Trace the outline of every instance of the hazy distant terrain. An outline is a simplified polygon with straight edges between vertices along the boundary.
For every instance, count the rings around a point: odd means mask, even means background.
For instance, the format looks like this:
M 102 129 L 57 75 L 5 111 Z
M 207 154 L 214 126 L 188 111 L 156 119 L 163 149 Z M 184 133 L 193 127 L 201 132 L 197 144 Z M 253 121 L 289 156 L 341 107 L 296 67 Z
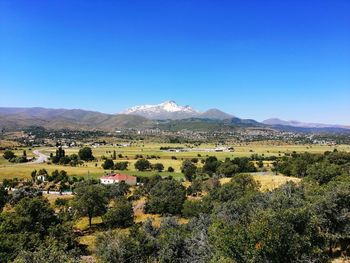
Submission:
M 174 102 L 167 102 L 157 105 L 136 106 L 121 114 L 108 114 L 92 111 L 77 109 L 50 109 L 37 107 L 33 108 L 12 108 L 0 107 L 0 128 L 11 130 L 20 129 L 32 126 L 37 126 L 49 129 L 95 130 L 108 131 L 114 131 L 120 129 L 128 129 L 132 128 L 137 129 L 158 128 L 164 130 L 178 131 L 184 129 L 190 130 L 205 131 L 228 130 L 238 127 L 259 127 L 272 128 L 280 130 L 306 132 L 323 131 L 337 132 L 350 131 L 350 126 L 305 123 L 294 121 L 290 122 L 277 119 L 270 119 L 260 122 L 250 119 L 242 119 L 216 109 L 211 109 L 204 112 L 197 111 L 188 106 L 179 106 Z M 159 119 L 155 119 L 158 115 Z

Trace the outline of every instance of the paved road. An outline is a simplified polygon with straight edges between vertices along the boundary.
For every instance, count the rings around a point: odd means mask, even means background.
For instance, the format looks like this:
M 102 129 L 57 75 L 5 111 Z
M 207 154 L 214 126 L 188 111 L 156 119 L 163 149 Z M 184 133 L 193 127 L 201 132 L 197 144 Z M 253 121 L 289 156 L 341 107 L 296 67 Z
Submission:
M 37 156 L 35 160 L 32 162 L 29 163 L 35 163 L 35 164 L 47 162 L 49 158 L 50 157 L 40 152 L 38 151 L 40 150 L 34 150 L 33 153 Z

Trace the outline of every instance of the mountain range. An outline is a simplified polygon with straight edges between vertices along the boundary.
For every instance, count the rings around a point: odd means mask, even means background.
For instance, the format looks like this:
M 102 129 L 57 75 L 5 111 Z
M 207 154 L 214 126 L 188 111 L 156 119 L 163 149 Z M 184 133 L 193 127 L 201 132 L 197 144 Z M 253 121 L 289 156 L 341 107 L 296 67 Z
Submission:
M 138 129 L 153 128 L 157 127 L 166 130 L 179 130 L 183 129 L 196 130 L 207 130 L 229 129 L 237 127 L 261 127 L 292 131 L 350 131 L 350 126 L 338 125 L 331 125 L 315 123 L 306 123 L 295 121 L 286 121 L 275 118 L 266 120 L 262 122 L 258 122 L 252 119 L 242 119 L 216 109 L 212 109 L 202 112 L 195 109 L 189 106 L 181 106 L 173 101 L 166 101 L 162 103 L 154 105 L 144 105 L 132 107 L 119 114 L 108 114 L 92 111 L 77 109 L 50 109 L 37 107 L 31 108 L 12 108 L 0 107 L 0 129 L 6 129 L 10 130 L 21 129 L 32 126 L 40 126 L 49 129 L 95 130 L 114 131 L 118 129 L 133 128 Z
M 204 112 L 201 112 L 187 105 L 183 106 L 178 105 L 175 101 L 166 101 L 160 104 L 152 105 L 147 105 L 135 106 L 128 109 L 122 112 L 123 114 L 134 115 L 138 115 L 149 119 L 158 120 L 168 120 L 166 119 L 175 120 L 191 118 L 212 119 L 216 119 L 221 120 L 228 119 L 234 117 L 234 116 L 223 112 L 217 109 L 210 109 Z

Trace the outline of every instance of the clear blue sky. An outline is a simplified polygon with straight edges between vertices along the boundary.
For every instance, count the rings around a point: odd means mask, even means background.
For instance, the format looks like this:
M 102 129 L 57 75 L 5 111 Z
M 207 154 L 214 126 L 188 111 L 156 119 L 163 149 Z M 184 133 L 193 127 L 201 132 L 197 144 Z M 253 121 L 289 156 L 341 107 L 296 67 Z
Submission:
M 333 0 L 237 1 L 200 1 L 182 0 L 171 1 L 53 0 L 33 1 L 0 0 L 0 106 L 23 107 L 39 106 L 54 108 L 79 108 L 111 113 L 119 112 L 130 106 L 149 103 L 157 103 L 170 99 L 182 104 L 188 104 L 200 110 L 216 107 L 240 117 L 262 120 L 270 117 L 315 122 L 350 124 L 350 0 Z

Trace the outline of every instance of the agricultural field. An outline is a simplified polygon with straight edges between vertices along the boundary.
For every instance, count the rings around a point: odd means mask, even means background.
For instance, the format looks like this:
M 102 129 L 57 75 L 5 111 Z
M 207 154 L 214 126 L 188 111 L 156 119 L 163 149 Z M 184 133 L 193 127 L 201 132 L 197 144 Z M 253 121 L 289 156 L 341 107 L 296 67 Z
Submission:
M 205 158 L 209 156 L 215 156 L 222 161 L 226 158 L 243 157 L 248 157 L 254 154 L 269 156 L 282 156 L 287 153 L 298 152 L 322 153 L 326 151 L 332 151 L 336 148 L 340 151 L 346 151 L 350 152 L 350 145 L 329 146 L 323 145 L 292 145 L 270 142 L 264 143 L 257 143 L 230 145 L 235 150 L 231 152 L 215 152 L 214 149 L 218 146 L 213 144 L 202 144 L 198 146 L 189 144 L 171 144 L 149 143 L 134 143 L 129 146 L 100 146 L 92 148 L 93 154 L 98 161 L 86 162 L 82 166 L 75 167 L 51 164 L 47 163 L 37 164 L 30 163 L 18 164 L 14 164 L 9 162 L 2 157 L 4 152 L 0 151 L 0 180 L 14 178 L 30 178 L 30 173 L 34 170 L 46 169 L 50 173 L 55 170 L 65 170 L 71 176 L 81 176 L 85 177 L 98 178 L 110 170 L 105 170 L 101 167 L 104 157 L 110 158 L 115 150 L 117 155 L 122 154 L 121 158 L 117 157 L 117 161 L 126 161 L 130 163 L 127 171 L 122 172 L 129 175 L 148 176 L 153 175 L 157 172 L 151 171 L 140 172 L 135 170 L 134 163 L 136 162 L 135 155 L 152 156 L 157 156 L 157 159 L 150 159 L 151 164 L 158 163 L 163 163 L 165 170 L 159 174 L 166 176 L 172 176 L 179 179 L 183 178 L 181 171 L 181 165 L 183 160 L 193 158 Z M 21 155 L 25 149 L 28 157 L 34 157 L 33 150 L 38 150 L 42 153 L 48 155 L 56 151 L 56 147 L 46 148 L 22 148 L 18 147 L 14 151 L 16 155 Z M 77 154 L 80 149 L 76 147 L 65 149 L 66 155 Z M 161 147 L 183 148 L 188 150 L 176 152 L 174 151 L 160 150 Z M 173 173 L 166 172 L 167 168 L 171 166 L 176 171 Z M 265 163 L 265 168 L 269 169 L 268 163 Z M 201 165 L 199 161 L 198 166 Z

